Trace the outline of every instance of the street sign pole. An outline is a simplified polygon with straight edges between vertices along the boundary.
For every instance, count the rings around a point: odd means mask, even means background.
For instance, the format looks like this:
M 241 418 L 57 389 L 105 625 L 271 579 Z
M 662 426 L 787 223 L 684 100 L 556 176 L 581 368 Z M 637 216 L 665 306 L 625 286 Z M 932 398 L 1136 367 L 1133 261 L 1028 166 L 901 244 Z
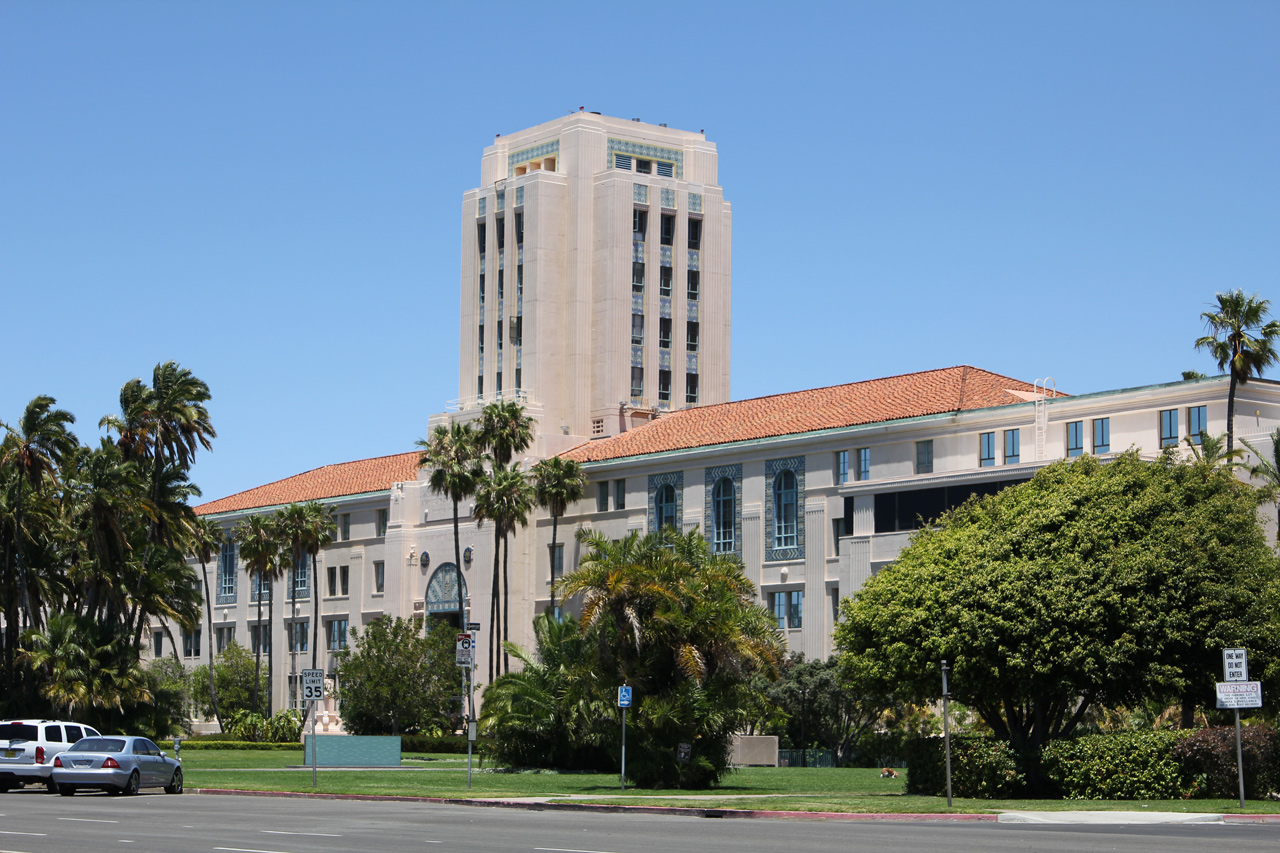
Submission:
M 316 703 L 324 698 L 324 671 L 317 669 L 303 669 L 302 674 L 302 692 L 303 698 L 308 704 L 311 717 L 311 735 L 310 740 L 312 753 L 311 760 L 313 775 L 313 790 L 318 786 L 317 767 L 318 745 L 316 739 Z
M 317 789 L 317 763 L 318 745 L 316 741 L 316 720 L 315 705 L 313 701 L 312 705 L 311 726 L 312 767 L 313 773 L 313 789 Z
M 1242 735 L 1239 709 L 1234 710 L 1235 722 L 1237 762 L 1238 774 L 1239 796 L 1240 807 L 1243 811 L 1245 807 L 1245 790 L 1243 774 L 1242 753 L 1242 748 L 1241 741 Z
M 946 659 L 941 661 L 943 712 L 943 716 L 947 801 L 948 808 L 952 808 L 952 792 L 951 759 L 949 732 L 949 694 L 947 674 L 948 670 Z
M 624 684 L 618 688 L 618 705 L 622 712 L 621 753 L 621 771 L 620 775 L 621 789 L 625 791 L 626 761 L 626 718 L 627 710 L 632 704 L 632 687 Z
M 1224 674 L 1224 681 L 1228 683 L 1235 682 L 1248 682 L 1247 650 L 1241 648 L 1223 650 Z M 1245 789 L 1243 773 L 1242 746 L 1242 734 L 1239 708 L 1235 707 L 1234 711 L 1236 742 L 1238 781 L 1240 809 L 1245 809 Z

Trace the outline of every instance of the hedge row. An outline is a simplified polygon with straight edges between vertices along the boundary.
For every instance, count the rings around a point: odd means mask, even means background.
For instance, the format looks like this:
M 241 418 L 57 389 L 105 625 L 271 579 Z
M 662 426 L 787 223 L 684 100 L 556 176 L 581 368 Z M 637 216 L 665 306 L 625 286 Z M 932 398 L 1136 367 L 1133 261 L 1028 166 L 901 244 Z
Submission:
M 1070 799 L 1174 799 L 1196 797 L 1234 798 L 1238 793 L 1234 727 L 1222 727 L 1188 731 L 1148 731 L 1089 735 L 1051 743 L 1038 756 L 1020 756 L 1004 741 L 966 736 L 952 738 L 952 785 L 955 796 L 986 799 L 1033 795 L 1055 796 Z M 1280 788 L 1280 732 L 1266 724 L 1246 727 L 1242 738 L 1246 798 L 1261 798 Z M 945 769 L 942 737 L 911 740 L 904 745 L 908 769 L 907 792 L 935 796 L 945 795 Z
M 466 754 L 468 750 L 466 736 L 450 734 L 437 736 L 423 735 L 402 735 L 402 753 L 433 753 Z M 486 749 L 492 743 L 490 738 L 482 738 L 476 745 L 474 751 L 479 752 Z
M 182 741 L 182 750 L 258 750 L 262 751 L 279 750 L 301 750 L 303 745 L 299 742 L 287 743 L 280 743 L 201 739 L 184 739 Z M 157 745 L 166 750 L 173 750 L 173 740 L 157 740 Z

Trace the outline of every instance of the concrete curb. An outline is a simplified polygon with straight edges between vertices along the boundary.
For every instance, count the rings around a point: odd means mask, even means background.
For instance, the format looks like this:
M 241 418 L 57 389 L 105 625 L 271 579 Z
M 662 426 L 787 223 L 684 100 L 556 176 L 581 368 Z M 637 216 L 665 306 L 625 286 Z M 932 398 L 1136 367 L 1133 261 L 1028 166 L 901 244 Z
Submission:
M 1280 823 L 1280 814 L 1222 814 L 1223 823 L 1234 824 L 1271 823 Z
M 715 818 L 757 818 L 868 821 L 958 821 L 962 822 L 985 821 L 995 822 L 999 819 L 997 814 L 886 813 L 882 814 L 781 811 L 645 806 L 600 805 L 573 803 L 523 802 L 486 799 L 453 798 L 297 792 L 289 792 L 196 788 L 187 792 L 203 795 L 219 795 L 394 802 L 407 802 L 518 809 L 530 811 L 550 810 L 613 814 L 652 814 Z

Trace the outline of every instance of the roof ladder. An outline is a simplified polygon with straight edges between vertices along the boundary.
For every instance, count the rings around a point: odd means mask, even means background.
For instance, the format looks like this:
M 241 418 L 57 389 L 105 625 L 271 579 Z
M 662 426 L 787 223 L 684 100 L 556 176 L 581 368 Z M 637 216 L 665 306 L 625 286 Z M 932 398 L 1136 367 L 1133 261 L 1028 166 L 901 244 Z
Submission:
M 1047 398 L 1057 396 L 1055 380 L 1050 376 L 1043 379 L 1036 379 L 1033 387 L 1035 391 L 1035 444 L 1036 462 L 1045 459 L 1045 441 L 1048 423 Z

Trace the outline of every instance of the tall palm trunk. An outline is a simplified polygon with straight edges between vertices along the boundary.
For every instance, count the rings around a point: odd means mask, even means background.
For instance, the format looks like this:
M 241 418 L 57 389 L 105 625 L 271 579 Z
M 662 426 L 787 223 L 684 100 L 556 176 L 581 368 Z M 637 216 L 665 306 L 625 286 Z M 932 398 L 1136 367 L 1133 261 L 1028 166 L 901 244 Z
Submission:
M 17 578 L 19 589 L 18 604 L 24 624 L 19 627 L 26 627 L 30 620 L 26 573 L 23 558 L 22 535 L 22 523 L 23 475 L 19 468 L 17 480 L 17 497 L 15 513 L 15 533 L 14 542 Z
M 1233 368 L 1230 375 L 1227 409 L 1226 450 L 1229 454 L 1233 450 L 1234 427 L 1234 414 L 1237 383 L 1237 377 Z
M 218 704 L 214 668 L 214 631 L 212 619 L 212 612 L 214 601 L 211 595 L 208 581 L 207 566 L 205 561 L 201 559 L 204 592 L 207 603 L 205 609 L 207 630 L 208 666 L 209 686 L 211 701 L 220 732 L 223 727 L 222 720 Z
M 266 716 L 271 717 L 273 710 L 274 682 L 274 644 L 272 640 L 274 621 L 274 583 L 272 581 L 268 595 L 268 619 L 265 629 L 267 648 L 268 674 L 268 681 L 266 701 Z M 264 632 L 261 623 L 259 627 L 260 646 Z
M 453 531 L 455 551 L 455 564 L 456 586 L 458 594 L 458 610 L 459 632 L 465 632 L 467 627 L 464 610 L 463 584 L 461 564 L 462 562 L 460 545 L 458 499 L 453 498 Z M 426 594 L 424 590 L 424 630 L 426 630 L 425 605 Z
M 499 533 L 499 526 L 495 521 L 494 544 L 494 556 L 491 589 L 491 597 L 490 618 L 492 639 L 489 645 L 489 682 L 492 683 L 495 677 L 495 666 L 497 653 L 501 645 L 502 638 L 500 618 L 500 559 L 501 541 Z
M 553 619 L 556 613 L 555 596 L 555 583 L 556 579 L 555 568 L 557 544 L 558 515 L 552 513 L 553 531 L 549 560 L 550 566 L 550 574 L 551 582 L 549 612 Z
M 319 606 L 319 588 L 317 555 L 312 553 L 312 570 L 310 580 L 313 606 L 312 645 L 312 669 L 317 669 L 318 653 L 318 631 L 320 615 Z
M 255 677 L 252 694 L 253 713 L 259 714 L 259 694 L 261 659 L 261 618 L 262 612 L 261 589 L 261 581 L 259 581 L 257 608 L 257 616 L 258 638 L 254 644 L 255 652 Z
M 508 572 L 509 542 L 505 532 L 502 538 L 503 548 L 502 576 L 503 584 L 502 608 L 503 620 L 503 641 L 509 640 L 509 583 Z M 503 674 L 509 673 L 509 656 L 505 646 L 502 646 L 502 654 Z

